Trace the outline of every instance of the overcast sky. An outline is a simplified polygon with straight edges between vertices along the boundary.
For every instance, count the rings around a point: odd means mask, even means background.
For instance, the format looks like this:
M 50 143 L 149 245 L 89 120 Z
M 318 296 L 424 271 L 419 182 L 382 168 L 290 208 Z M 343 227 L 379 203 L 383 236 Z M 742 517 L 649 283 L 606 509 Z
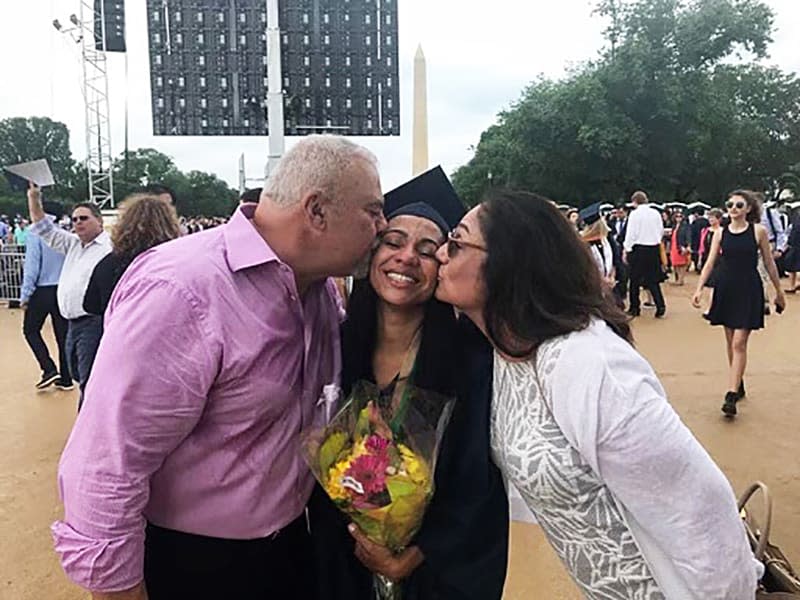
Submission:
M 399 0 L 401 103 L 402 136 L 387 138 L 354 138 L 373 150 L 380 158 L 384 192 L 411 177 L 412 61 L 417 45 L 421 43 L 427 58 L 430 166 L 441 164 L 448 173 L 469 160 L 483 130 L 494 122 L 497 113 L 518 98 L 524 87 L 540 74 L 560 78 L 570 66 L 595 57 L 602 46 L 603 20 L 591 14 L 594 1 L 582 0 Z M 50 25 L 55 18 L 66 24 L 71 13 L 78 12 L 79 0 L 3 0 L 3 17 L 0 21 L 0 47 L 4 76 L 0 104 L 0 118 L 19 116 L 47 116 L 66 123 L 70 130 L 73 155 L 81 161 L 85 155 L 84 114 L 80 83 L 81 71 L 78 47 Z M 197 169 L 214 173 L 237 188 L 239 155 L 245 153 L 248 177 L 262 177 L 266 157 L 267 137 L 156 137 L 152 136 L 145 0 L 126 0 L 128 54 L 129 148 L 153 147 L 171 156 L 182 171 Z M 769 0 L 777 15 L 777 29 L 768 64 L 800 73 L 800 0 Z M 112 54 L 109 59 L 112 125 L 112 146 L 115 156 L 123 150 L 124 109 L 126 90 L 123 55 Z

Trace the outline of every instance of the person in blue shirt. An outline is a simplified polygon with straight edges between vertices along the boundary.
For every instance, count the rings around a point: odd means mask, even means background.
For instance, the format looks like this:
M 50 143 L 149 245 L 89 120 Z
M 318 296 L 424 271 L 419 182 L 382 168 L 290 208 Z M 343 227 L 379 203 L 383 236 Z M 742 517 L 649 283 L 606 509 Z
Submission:
M 39 236 L 29 232 L 26 241 L 26 248 L 20 302 L 21 307 L 25 309 L 23 328 L 24 336 L 42 370 L 42 376 L 36 385 L 36 389 L 44 389 L 54 385 L 60 390 L 70 390 L 74 387 L 69 369 L 66 348 L 67 322 L 59 311 L 57 300 L 57 287 L 65 256 L 53 250 L 44 243 Z M 42 337 L 41 330 L 48 315 L 50 315 L 59 353 L 59 368 L 57 368 Z
M 9 233 L 11 230 L 7 222 L 7 218 L 4 214 L 0 219 L 0 245 L 7 243 Z

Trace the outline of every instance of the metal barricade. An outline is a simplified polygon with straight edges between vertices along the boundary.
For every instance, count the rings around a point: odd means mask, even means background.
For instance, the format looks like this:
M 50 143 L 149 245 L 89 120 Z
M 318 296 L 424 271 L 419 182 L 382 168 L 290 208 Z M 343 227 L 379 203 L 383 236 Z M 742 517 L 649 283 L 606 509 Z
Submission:
M 0 303 L 17 303 L 20 297 L 23 275 L 23 269 L 25 254 L 25 245 L 13 245 L 9 244 L 0 246 Z

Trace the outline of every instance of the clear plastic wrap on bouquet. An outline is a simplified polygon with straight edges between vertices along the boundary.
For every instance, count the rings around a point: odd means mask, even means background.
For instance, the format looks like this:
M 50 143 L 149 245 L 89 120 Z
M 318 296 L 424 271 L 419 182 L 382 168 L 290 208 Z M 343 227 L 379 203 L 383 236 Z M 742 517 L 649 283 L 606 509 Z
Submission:
M 371 540 L 396 552 L 406 547 L 420 528 L 426 508 L 434 490 L 434 471 L 440 443 L 452 411 L 454 400 L 400 381 L 391 396 L 383 395 L 373 383 L 361 381 L 355 385 L 348 399 L 326 427 L 304 433 L 303 445 L 304 458 L 322 487 L 337 507 L 349 516 Z M 376 588 L 381 598 L 398 598 L 399 590 L 383 578 L 376 581 Z

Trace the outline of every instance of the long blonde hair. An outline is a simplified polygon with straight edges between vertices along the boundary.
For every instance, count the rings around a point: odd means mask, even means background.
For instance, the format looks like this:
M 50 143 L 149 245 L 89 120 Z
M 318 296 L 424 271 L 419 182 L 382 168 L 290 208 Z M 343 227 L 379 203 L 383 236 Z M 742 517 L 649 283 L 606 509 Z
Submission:
M 134 194 L 125 199 L 120 206 L 120 216 L 111 233 L 114 254 L 121 257 L 124 262 L 128 263 L 141 253 L 159 244 L 179 237 L 181 233 L 177 214 L 173 206 L 153 195 L 147 194 Z
M 610 231 L 606 223 L 604 218 L 600 218 L 595 222 L 588 226 L 581 232 L 581 236 L 584 241 L 588 242 L 597 240 L 607 238 Z

